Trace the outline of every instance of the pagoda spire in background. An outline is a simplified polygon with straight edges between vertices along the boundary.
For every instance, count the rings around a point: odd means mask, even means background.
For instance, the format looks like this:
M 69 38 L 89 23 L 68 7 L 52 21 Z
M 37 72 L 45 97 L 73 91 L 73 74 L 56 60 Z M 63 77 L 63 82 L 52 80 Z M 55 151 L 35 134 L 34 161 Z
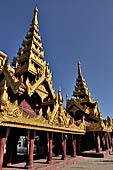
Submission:
M 80 61 L 80 59 L 77 64 L 78 64 L 78 75 L 81 76 L 82 76 L 81 72 Z
M 35 24 L 37 27 L 38 23 L 37 15 L 38 13 L 38 9 L 36 5 L 34 12 L 34 17 L 32 21 L 32 24 Z
M 80 65 L 80 59 L 77 64 L 78 64 L 78 76 L 76 80 L 75 90 L 73 92 L 73 97 L 74 95 L 77 99 L 81 100 L 86 99 L 84 100 L 88 99 L 89 101 L 90 97 L 90 93 L 88 89 L 85 81 L 82 75 L 82 73 Z

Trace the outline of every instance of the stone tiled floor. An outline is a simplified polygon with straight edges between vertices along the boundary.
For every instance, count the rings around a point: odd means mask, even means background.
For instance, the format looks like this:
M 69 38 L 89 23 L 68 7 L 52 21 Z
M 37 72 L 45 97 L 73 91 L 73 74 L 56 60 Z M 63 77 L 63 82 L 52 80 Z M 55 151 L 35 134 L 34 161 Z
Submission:
M 58 157 L 54 157 L 53 160 L 52 164 L 47 164 L 45 159 L 35 160 L 34 163 L 34 170 L 54 170 L 58 168 L 58 169 L 63 170 L 83 170 L 81 169 L 86 170 L 113 170 L 113 154 L 111 155 L 110 155 L 105 158 L 97 158 L 83 157 L 85 158 L 80 157 L 72 158 L 68 156 L 67 159 L 68 160 L 62 161 L 60 156 Z M 22 170 L 26 168 L 24 168 L 26 163 L 24 162 L 22 163 L 15 164 L 11 167 L 4 167 L 3 170 Z
M 78 156 L 75 158 L 73 158 L 69 156 L 68 155 L 66 160 L 61 160 L 61 156 L 57 156 L 59 157 L 53 157 L 53 160 L 51 164 L 47 164 L 46 162 L 47 160 L 45 159 L 35 160 L 33 164 L 34 168 L 32 169 L 36 170 L 40 169 L 41 170 L 54 170 L 58 168 L 60 168 L 66 165 L 72 164 L 78 161 L 79 160 L 83 159 L 83 157 L 79 156 Z M 26 169 L 25 167 L 26 163 L 24 162 L 20 163 L 11 165 L 13 166 L 8 167 L 4 167 L 1 169 L 6 170 L 21 170 Z
M 64 168 L 60 168 L 60 170 L 113 170 L 113 155 L 110 155 L 105 158 L 92 158 L 86 157 L 82 160 L 76 163 L 69 166 L 65 166 Z

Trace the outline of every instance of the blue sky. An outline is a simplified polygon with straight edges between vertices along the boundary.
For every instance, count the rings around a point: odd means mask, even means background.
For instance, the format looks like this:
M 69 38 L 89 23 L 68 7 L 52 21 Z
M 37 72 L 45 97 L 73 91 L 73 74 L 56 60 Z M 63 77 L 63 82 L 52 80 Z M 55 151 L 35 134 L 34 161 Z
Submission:
M 77 61 L 80 57 L 82 72 L 82 74 L 85 79 L 92 96 L 99 101 L 99 106 L 104 118 L 108 115 L 112 116 L 113 112 L 113 69 L 113 0 L 37 0 L 37 4 L 39 11 L 39 16 L 38 14 L 39 22 L 40 34 L 42 38 L 43 45 L 45 53 L 45 59 L 49 62 L 49 66 L 52 72 L 53 78 L 53 85 L 57 93 L 59 87 L 61 87 L 64 100 L 64 105 L 65 107 L 66 92 L 71 97 L 74 88 L 75 82 L 77 75 Z M 35 7 L 36 0 L 22 0 L 18 1 L 12 0 L 1 0 L 0 5 L 0 50 L 4 51 L 10 58 L 10 62 L 14 56 L 16 56 L 17 51 L 23 40 L 28 30 L 32 20 L 33 16 L 33 11 Z

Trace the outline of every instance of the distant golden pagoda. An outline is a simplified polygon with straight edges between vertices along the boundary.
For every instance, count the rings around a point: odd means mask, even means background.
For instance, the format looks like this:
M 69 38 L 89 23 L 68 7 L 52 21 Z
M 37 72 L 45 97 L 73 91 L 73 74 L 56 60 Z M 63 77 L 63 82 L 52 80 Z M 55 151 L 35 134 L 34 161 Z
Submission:
M 86 83 L 82 75 L 80 64 L 80 61 L 78 61 L 78 76 L 76 80 L 76 84 L 75 89 L 73 92 L 73 96 L 75 96 L 80 103 L 87 102 L 89 102 L 91 100 L 90 93 L 86 85 Z

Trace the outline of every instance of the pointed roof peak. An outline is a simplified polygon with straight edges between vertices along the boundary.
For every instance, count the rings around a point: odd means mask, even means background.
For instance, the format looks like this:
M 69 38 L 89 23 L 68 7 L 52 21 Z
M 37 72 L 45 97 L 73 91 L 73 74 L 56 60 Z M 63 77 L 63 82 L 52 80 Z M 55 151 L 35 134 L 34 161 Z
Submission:
M 82 76 L 82 74 L 80 65 L 80 61 L 79 59 L 77 63 L 78 65 L 78 75 L 81 76 Z
M 34 10 L 34 16 L 32 22 L 33 24 L 38 25 L 38 19 L 37 18 L 38 12 L 37 3 L 36 6 Z
M 76 80 L 75 90 L 73 92 L 73 96 L 74 96 L 80 99 L 80 98 L 83 99 L 84 98 L 85 100 L 86 96 L 89 100 L 90 94 L 90 93 L 86 85 L 86 83 L 82 75 L 80 64 L 80 60 L 79 59 L 77 63 L 78 65 L 78 76 Z
M 34 12 L 38 12 L 38 10 L 37 3 L 34 10 Z

